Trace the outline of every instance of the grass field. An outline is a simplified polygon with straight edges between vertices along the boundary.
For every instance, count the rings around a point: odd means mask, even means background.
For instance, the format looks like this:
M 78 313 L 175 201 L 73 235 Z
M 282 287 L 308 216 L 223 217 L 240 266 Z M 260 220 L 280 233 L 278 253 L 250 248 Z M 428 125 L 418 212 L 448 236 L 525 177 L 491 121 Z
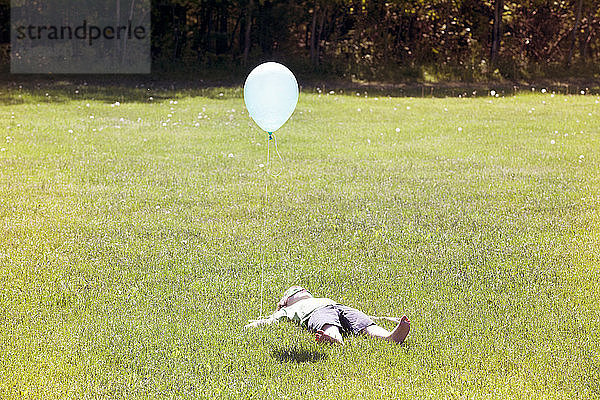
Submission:
M 0 88 L 0 310 L 0 398 L 319 398 L 600 398 L 600 172 L 600 97 L 533 93 L 507 97 L 453 98 L 404 98 L 347 93 L 302 92 L 295 114 L 277 135 L 280 155 L 266 168 L 266 139 L 246 114 L 240 89 L 175 90 L 155 88 L 102 88 L 58 84 L 29 89 L 6 85 Z M 413 328 L 406 343 L 399 346 L 363 337 L 348 338 L 342 348 L 316 344 L 312 334 L 288 323 L 244 332 L 242 326 L 261 312 L 261 269 L 264 273 L 264 313 L 269 313 L 285 288 L 295 283 L 373 315 L 409 315 Z

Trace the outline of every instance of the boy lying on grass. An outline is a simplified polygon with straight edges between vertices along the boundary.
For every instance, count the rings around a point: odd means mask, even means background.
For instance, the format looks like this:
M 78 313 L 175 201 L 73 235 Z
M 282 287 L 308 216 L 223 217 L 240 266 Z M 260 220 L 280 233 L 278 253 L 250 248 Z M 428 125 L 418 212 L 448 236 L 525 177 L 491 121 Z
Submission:
M 282 298 L 277 304 L 277 310 L 269 317 L 250 321 L 244 328 L 249 328 L 276 323 L 285 319 L 289 320 L 316 332 L 316 340 L 320 342 L 326 342 L 338 344 L 343 344 L 342 333 L 364 334 L 396 343 L 402 343 L 408 335 L 410 328 L 410 323 L 406 315 L 399 319 L 395 318 L 384 318 L 399 323 L 391 332 L 375 324 L 370 317 L 358 310 L 338 303 L 328 298 L 315 298 L 304 288 L 300 286 L 293 286 L 286 290 Z

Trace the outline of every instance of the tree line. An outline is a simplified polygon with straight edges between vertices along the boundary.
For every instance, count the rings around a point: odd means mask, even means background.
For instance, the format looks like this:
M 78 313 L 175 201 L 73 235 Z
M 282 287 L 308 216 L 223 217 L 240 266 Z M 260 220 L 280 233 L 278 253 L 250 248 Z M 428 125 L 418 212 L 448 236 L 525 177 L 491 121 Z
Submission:
M 551 76 L 597 75 L 600 71 L 600 0 L 271 0 L 152 0 L 152 46 L 153 68 L 157 70 L 176 71 L 203 68 L 224 68 L 247 67 L 267 59 L 283 61 L 304 72 L 326 73 L 349 78 L 390 80 L 419 78 L 475 80 L 494 76 L 515 79 Z M 3 20 L 0 41 L 8 40 L 7 7 L 0 7 L 0 16 Z M 1 5 L 8 5 L 8 0 L 0 0 Z M 124 2 L 135 0 L 114 0 Z
M 467 79 L 485 78 L 495 75 L 514 79 L 562 74 L 597 73 L 600 48 L 600 0 L 590 0 L 352 0 L 160 0 L 154 8 L 153 57 L 160 64 L 170 64 L 215 66 L 247 65 L 266 59 L 280 59 L 310 71 L 325 72 L 362 79 L 397 79 L 419 77 L 429 74 L 434 78 Z

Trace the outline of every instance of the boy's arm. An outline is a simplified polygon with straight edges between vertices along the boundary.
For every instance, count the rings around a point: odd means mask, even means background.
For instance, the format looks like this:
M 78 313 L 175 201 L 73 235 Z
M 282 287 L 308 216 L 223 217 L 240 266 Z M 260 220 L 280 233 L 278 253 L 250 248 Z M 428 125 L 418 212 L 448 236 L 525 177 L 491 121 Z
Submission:
M 263 325 L 270 325 L 278 322 L 281 317 L 285 316 L 285 312 L 281 310 L 277 311 L 271 315 L 265 318 L 253 319 L 249 320 L 249 324 L 245 325 L 244 328 L 252 328 L 257 327 Z
M 249 324 L 245 325 L 244 328 L 252 328 L 257 327 L 263 325 L 268 325 L 273 324 L 278 322 L 277 320 L 272 318 L 272 316 L 269 317 L 260 319 L 251 319 L 249 320 Z

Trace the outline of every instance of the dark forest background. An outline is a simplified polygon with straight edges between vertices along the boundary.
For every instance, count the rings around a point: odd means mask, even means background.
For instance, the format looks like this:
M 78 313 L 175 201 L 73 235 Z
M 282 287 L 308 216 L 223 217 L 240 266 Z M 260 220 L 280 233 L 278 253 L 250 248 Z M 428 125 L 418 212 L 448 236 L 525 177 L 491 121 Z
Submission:
M 152 0 L 152 44 L 153 72 L 178 75 L 211 71 L 241 72 L 263 60 L 283 61 L 301 73 L 357 80 L 382 81 L 477 81 L 493 79 L 525 80 L 574 77 L 595 78 L 600 72 L 600 0 L 430 0 L 183 0 Z M 10 10 L 9 0 L 0 0 L 0 42 L 2 63 L 8 63 Z

